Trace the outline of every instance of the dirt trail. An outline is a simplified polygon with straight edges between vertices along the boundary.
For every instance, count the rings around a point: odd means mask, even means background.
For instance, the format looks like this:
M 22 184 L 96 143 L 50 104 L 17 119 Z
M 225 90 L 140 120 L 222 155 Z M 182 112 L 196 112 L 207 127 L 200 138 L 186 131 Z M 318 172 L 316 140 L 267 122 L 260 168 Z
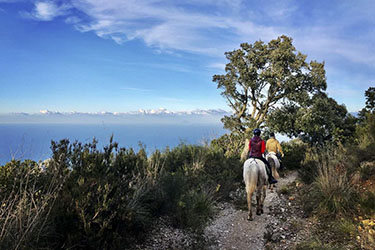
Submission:
M 297 172 L 291 172 L 290 174 L 280 179 L 276 189 L 273 193 L 268 189 L 266 194 L 264 214 L 260 216 L 254 215 L 254 221 L 247 221 L 247 210 L 239 210 L 235 209 L 234 205 L 229 203 L 221 204 L 220 211 L 217 216 L 205 230 L 205 236 L 210 243 L 211 243 L 209 249 L 240 249 L 238 250 L 247 249 L 265 249 L 264 235 L 266 231 L 266 226 L 272 224 L 276 225 L 279 223 L 278 219 L 270 215 L 270 206 L 276 203 L 279 198 L 277 194 L 277 190 L 294 181 L 297 176 Z

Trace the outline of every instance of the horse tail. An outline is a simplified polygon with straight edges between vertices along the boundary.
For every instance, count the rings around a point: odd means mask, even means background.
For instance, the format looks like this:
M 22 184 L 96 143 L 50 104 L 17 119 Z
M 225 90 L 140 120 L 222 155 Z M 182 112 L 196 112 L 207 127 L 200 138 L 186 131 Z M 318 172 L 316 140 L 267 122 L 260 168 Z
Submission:
M 274 159 L 272 158 L 274 157 L 268 157 L 268 161 L 271 167 L 272 174 L 274 178 L 279 179 L 280 177 L 277 170 L 276 165 L 276 163 Z
M 249 193 L 253 193 L 255 190 L 257 185 L 258 175 L 257 169 L 255 163 L 253 163 L 249 160 L 247 160 L 244 164 L 244 170 L 243 174 L 244 180 L 246 187 L 246 192 Z

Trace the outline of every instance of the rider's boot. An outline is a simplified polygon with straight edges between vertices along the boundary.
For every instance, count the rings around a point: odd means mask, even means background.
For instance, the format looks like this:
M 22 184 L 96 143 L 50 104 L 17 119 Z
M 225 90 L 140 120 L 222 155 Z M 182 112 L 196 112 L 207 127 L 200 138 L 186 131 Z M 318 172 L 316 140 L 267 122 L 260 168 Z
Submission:
M 270 174 L 268 180 L 269 184 L 276 184 L 278 181 L 271 175 Z

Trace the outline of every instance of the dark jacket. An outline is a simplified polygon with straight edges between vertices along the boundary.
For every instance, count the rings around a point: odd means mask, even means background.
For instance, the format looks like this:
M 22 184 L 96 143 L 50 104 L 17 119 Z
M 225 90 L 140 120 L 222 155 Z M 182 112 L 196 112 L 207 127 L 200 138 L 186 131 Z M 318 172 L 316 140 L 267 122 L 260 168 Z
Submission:
M 265 151 L 265 143 L 259 136 L 255 136 L 250 140 L 249 145 L 250 158 L 251 157 L 262 157 L 262 155 Z

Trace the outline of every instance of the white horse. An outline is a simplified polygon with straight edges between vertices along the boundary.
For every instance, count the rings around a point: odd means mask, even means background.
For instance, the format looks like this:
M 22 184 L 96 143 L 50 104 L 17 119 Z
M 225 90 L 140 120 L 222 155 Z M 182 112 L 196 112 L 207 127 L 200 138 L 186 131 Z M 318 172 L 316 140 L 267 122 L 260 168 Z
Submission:
M 277 157 L 276 153 L 272 152 L 269 152 L 266 156 L 266 158 L 270 165 L 271 166 L 272 174 L 275 179 L 279 179 L 280 177 L 278 171 L 277 171 L 280 167 L 280 163 Z M 275 187 L 275 184 L 269 184 L 269 189 L 270 187 L 271 192 L 273 192 L 273 188 Z
M 254 192 L 256 188 L 256 195 L 257 205 L 256 214 L 259 215 L 263 213 L 263 205 L 266 195 L 267 175 L 265 165 L 261 160 L 250 158 L 244 162 L 243 171 L 243 176 L 246 187 L 247 196 L 248 210 L 248 220 L 253 220 L 252 209 L 251 204 L 253 192 Z

